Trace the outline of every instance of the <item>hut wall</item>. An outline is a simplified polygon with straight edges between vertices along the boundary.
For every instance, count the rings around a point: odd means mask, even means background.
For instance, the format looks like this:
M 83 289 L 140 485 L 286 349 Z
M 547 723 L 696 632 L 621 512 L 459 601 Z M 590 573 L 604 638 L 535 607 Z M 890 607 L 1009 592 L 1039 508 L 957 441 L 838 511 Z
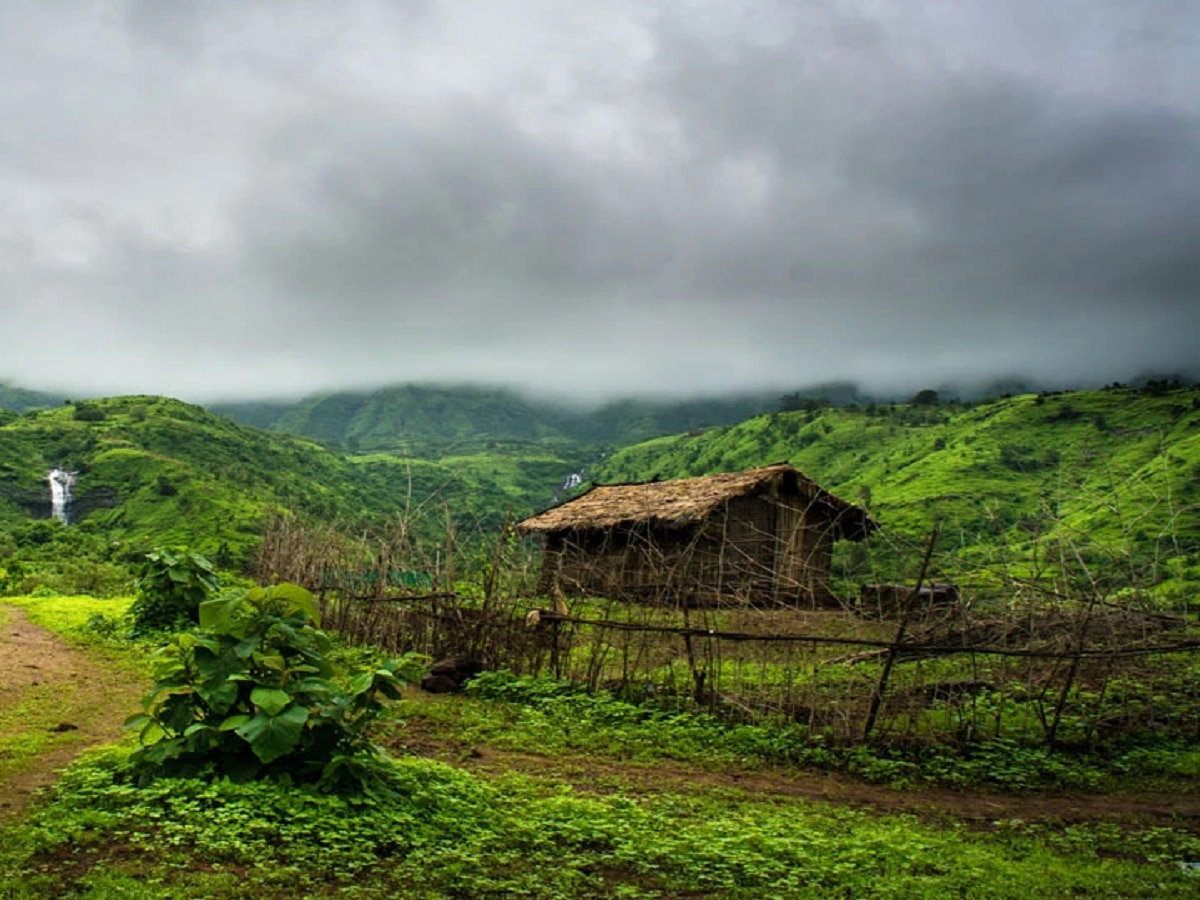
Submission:
M 834 534 L 833 526 L 820 510 L 806 505 L 803 498 L 789 498 L 780 504 L 779 561 L 779 577 L 776 593 L 777 601 L 812 606 L 827 606 L 833 601 L 830 585 Z
M 675 528 L 640 525 L 628 529 L 559 531 L 547 536 L 539 591 L 547 594 L 560 589 L 564 594 L 620 597 L 663 602 L 772 602 L 825 606 L 830 599 L 829 583 L 833 536 L 828 527 L 815 527 L 800 498 L 763 494 L 732 499 L 701 525 Z
M 689 589 L 692 583 L 696 538 L 696 529 L 651 530 L 645 526 L 633 529 L 577 531 L 551 534 L 547 541 L 539 589 L 542 593 L 551 593 L 556 585 L 564 594 L 633 597 L 644 599 L 666 599 Z
M 758 495 L 730 499 L 720 512 L 711 518 L 703 534 L 712 548 L 710 555 L 715 557 L 716 571 L 712 570 L 711 562 L 696 573 L 701 584 L 714 587 L 724 595 L 749 599 L 772 591 L 776 580 L 777 505 L 769 496 Z

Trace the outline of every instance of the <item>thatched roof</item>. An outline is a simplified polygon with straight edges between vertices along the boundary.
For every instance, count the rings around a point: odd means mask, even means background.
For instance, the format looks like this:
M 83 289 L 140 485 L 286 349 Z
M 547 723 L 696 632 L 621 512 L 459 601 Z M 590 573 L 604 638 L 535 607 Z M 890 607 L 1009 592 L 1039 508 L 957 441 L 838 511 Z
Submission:
M 709 476 L 658 482 L 595 486 L 580 496 L 522 521 L 516 528 L 523 533 L 548 533 L 572 530 L 600 530 L 643 523 L 674 528 L 684 527 L 701 522 L 728 500 L 739 497 L 766 494 L 801 497 L 808 506 L 836 524 L 839 537 L 859 541 L 877 527 L 863 510 L 844 501 L 820 487 L 817 483 L 785 462 L 764 467 Z

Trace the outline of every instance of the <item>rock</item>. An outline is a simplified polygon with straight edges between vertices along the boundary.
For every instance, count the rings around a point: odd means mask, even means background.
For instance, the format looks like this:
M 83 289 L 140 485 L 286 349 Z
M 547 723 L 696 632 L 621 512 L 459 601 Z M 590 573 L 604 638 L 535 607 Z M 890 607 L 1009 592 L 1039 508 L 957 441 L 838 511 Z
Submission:
M 421 689 L 429 693 L 439 694 L 456 692 L 461 690 L 461 685 L 456 679 L 448 675 L 436 674 L 425 675 L 421 680 L 420 685 Z
M 433 664 L 430 671 L 432 675 L 443 675 L 453 678 L 461 684 L 467 680 L 483 671 L 484 666 L 479 660 L 469 657 L 463 656 L 459 657 L 453 657 L 438 661 Z

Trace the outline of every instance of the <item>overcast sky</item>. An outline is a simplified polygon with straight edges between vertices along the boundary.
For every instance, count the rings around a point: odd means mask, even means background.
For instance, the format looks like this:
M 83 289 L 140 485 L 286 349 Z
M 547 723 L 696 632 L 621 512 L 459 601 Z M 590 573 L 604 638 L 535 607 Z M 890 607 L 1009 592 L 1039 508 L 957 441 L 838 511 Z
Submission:
M 616 393 L 697 393 L 851 379 L 870 387 L 913 387 L 1014 375 L 1087 384 L 1200 366 L 1200 3 L 1189 0 L 270 0 L 0 0 L 0 381 L 79 393 L 160 393 L 197 400 L 288 394 L 416 380 L 488 381 L 587 397 Z

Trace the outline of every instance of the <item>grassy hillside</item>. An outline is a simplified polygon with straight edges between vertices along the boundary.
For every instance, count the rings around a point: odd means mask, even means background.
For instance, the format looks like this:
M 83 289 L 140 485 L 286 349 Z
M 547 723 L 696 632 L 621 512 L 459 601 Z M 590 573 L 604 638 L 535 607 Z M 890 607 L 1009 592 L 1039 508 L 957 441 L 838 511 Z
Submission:
M 885 529 L 876 546 L 904 537 L 918 543 L 937 520 L 943 524 L 941 547 L 977 564 L 1003 562 L 1032 566 L 1035 547 L 1044 554 L 1049 536 L 1065 537 L 1081 548 L 1082 563 L 1154 582 L 1172 570 L 1195 564 L 1200 537 L 1200 388 L 1137 390 L 1116 387 L 1106 390 L 1011 397 L 974 406 L 955 404 L 878 406 L 786 412 L 760 416 L 740 424 L 645 442 L 614 453 L 593 475 L 603 483 L 714 473 L 787 460 L 845 499 L 865 504 Z
M 1171 574 L 1200 583 L 1200 388 L 1126 389 L 1018 396 L 975 405 L 938 403 L 811 408 L 760 415 L 735 425 L 693 429 L 626 447 L 602 457 L 598 446 L 569 442 L 543 422 L 519 423 L 512 405 L 490 410 L 487 391 L 475 396 L 475 407 L 444 401 L 443 420 L 435 416 L 437 394 L 424 398 L 419 428 L 433 433 L 442 421 L 450 434 L 432 458 L 381 451 L 332 451 L 316 441 L 261 431 L 179 401 L 144 396 L 103 399 L 18 414 L 0 411 L 0 564 L 6 542 L 33 546 L 60 539 L 49 524 L 32 521 L 49 515 L 48 469 L 62 467 L 78 471 L 75 543 L 90 536 L 126 555 L 161 543 L 185 543 L 240 567 L 253 559 L 266 513 L 276 508 L 356 529 L 404 515 L 434 536 L 450 517 L 460 536 L 492 534 L 506 517 L 520 518 L 553 503 L 566 475 L 580 470 L 600 482 L 633 481 L 711 473 L 788 460 L 842 497 L 866 505 L 884 529 L 868 550 L 841 547 L 843 572 L 849 581 L 913 575 L 915 550 L 936 520 L 943 526 L 939 551 L 952 552 L 959 571 L 934 573 L 951 577 L 1003 564 L 1013 573 L 1030 573 L 1052 552 L 1068 552 L 1076 568 L 1103 573 L 1115 583 L 1158 583 Z M 335 415 L 336 405 L 323 404 L 333 435 L 347 422 L 357 423 L 360 443 L 384 442 L 388 416 L 420 393 L 413 389 L 386 397 L 371 394 Z M 643 430 L 670 418 L 640 418 L 636 405 L 610 408 L 608 430 Z M 714 408 L 677 405 L 675 415 L 696 418 Z M 503 437 L 497 433 L 523 429 L 527 437 Z
M 447 506 L 460 528 L 495 528 L 508 510 L 522 516 L 551 501 L 553 488 L 571 464 L 543 449 L 520 457 L 476 455 L 442 463 L 383 454 L 346 457 L 308 440 L 263 432 L 182 402 L 157 397 L 137 396 L 92 401 L 0 419 L 0 522 L 12 530 L 27 526 L 31 518 L 49 515 L 48 469 L 61 466 L 78 472 L 75 509 L 81 529 L 136 548 L 165 543 L 183 543 L 244 565 L 252 558 L 267 510 L 287 509 L 323 521 L 360 526 L 399 515 L 435 511 L 422 521 L 444 524 Z

